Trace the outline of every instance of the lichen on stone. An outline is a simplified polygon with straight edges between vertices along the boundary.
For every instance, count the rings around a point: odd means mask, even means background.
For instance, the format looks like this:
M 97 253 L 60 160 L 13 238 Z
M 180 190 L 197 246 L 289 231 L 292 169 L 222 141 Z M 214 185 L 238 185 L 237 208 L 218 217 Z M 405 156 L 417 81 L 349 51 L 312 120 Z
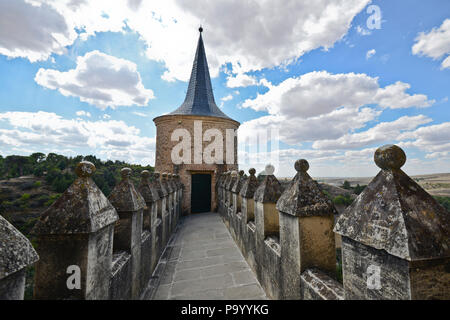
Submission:
M 282 188 L 280 183 L 277 179 L 273 174 L 274 170 L 273 166 L 267 164 L 265 171 L 266 174 L 263 180 L 255 191 L 254 196 L 254 201 L 262 203 L 276 203 L 280 197 L 282 193 Z
M 283 193 L 277 202 L 276 207 L 278 211 L 295 216 L 323 216 L 333 214 L 337 214 L 337 212 L 329 198 L 322 192 L 317 182 L 311 178 L 307 172 L 309 165 L 307 161 L 302 159 L 296 161 L 295 166 L 297 173 L 287 188 Z
M 258 186 L 258 180 L 255 175 L 256 171 L 254 168 L 250 168 L 252 169 L 249 169 L 250 176 L 244 181 L 240 191 L 240 195 L 244 198 L 253 198 L 255 192 Z
M 245 182 L 244 172 L 242 169 L 240 172 L 239 170 L 239 175 L 237 177 L 234 185 L 231 192 L 239 194 L 240 191 L 244 182 Z
M 0 280 L 36 262 L 39 258 L 35 250 L 28 239 L 22 234 L 12 225 L 0 215 Z
M 161 199 L 167 196 L 168 194 L 168 193 L 165 187 L 161 182 L 161 174 L 158 172 L 154 172 L 151 176 L 153 183 L 154 186 L 157 191 L 160 198 Z
M 108 199 L 118 212 L 124 212 L 137 211 L 146 207 L 145 201 L 141 194 L 135 189 L 134 185 L 130 179 L 131 169 L 127 168 L 121 169 L 122 180 L 115 186 L 110 195 Z
M 157 191 L 153 184 L 150 180 L 150 172 L 146 170 L 143 170 L 141 174 L 141 180 L 138 189 L 139 193 L 143 196 L 144 199 L 147 204 L 154 202 L 160 199 Z

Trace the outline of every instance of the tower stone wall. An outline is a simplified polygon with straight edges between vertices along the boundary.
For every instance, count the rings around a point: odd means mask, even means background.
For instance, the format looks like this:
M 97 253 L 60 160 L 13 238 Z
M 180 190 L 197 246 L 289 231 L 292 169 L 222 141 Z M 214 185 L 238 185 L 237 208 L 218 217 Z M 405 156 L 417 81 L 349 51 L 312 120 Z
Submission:
M 190 213 L 191 195 L 191 174 L 196 173 L 211 173 L 211 209 L 214 210 L 217 205 L 217 198 L 215 184 L 220 174 L 225 171 L 238 169 L 237 160 L 237 135 L 235 134 L 233 140 L 233 151 L 234 159 L 233 163 L 226 163 L 227 155 L 227 129 L 237 130 L 239 126 L 239 122 L 228 118 L 192 115 L 164 115 L 154 119 L 157 130 L 156 143 L 156 152 L 155 171 L 173 173 L 179 174 L 185 189 L 182 206 L 183 213 L 186 214 Z M 194 163 L 194 122 L 201 122 L 202 130 L 201 135 L 203 152 L 207 146 L 216 141 L 212 138 L 210 142 L 203 139 L 205 132 L 210 129 L 218 129 L 222 135 L 223 157 L 222 163 L 208 164 L 202 156 L 202 163 Z M 185 129 L 189 132 L 191 140 L 190 146 L 191 152 L 191 163 L 174 164 L 172 157 L 172 149 L 181 142 L 177 140 L 172 141 L 172 134 L 177 129 Z

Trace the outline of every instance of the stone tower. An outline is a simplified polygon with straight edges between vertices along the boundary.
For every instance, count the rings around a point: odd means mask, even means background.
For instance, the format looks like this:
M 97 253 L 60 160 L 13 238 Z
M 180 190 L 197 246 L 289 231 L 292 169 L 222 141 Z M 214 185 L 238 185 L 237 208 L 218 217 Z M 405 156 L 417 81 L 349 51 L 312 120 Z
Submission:
M 236 132 L 240 124 L 223 113 L 216 105 L 213 93 L 207 61 L 202 36 L 203 28 L 199 28 L 200 33 L 187 93 L 183 104 L 176 110 L 168 114 L 153 118 L 157 129 L 156 142 L 156 156 L 155 171 L 179 174 L 184 187 L 184 191 L 182 208 L 184 214 L 209 211 L 213 211 L 217 205 L 217 198 L 215 184 L 220 174 L 225 171 L 238 169 L 237 160 L 237 136 Z

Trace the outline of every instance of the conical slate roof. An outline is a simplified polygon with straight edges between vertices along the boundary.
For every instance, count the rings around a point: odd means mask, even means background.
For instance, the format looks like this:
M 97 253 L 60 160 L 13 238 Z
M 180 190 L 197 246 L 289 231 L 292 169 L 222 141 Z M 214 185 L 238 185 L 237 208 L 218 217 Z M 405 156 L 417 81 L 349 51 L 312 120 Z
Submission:
M 220 117 L 230 119 L 230 118 L 221 111 L 216 105 L 213 93 L 207 61 L 202 37 L 201 33 L 204 29 L 200 28 L 200 34 L 192 70 L 186 97 L 182 105 L 169 115 L 196 115 Z

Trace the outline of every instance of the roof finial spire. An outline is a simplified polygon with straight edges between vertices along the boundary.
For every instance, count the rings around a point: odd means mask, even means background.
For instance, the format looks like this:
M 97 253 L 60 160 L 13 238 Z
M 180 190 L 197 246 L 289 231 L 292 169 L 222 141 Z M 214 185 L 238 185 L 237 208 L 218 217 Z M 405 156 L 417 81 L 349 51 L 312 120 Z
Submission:
M 200 33 L 198 37 L 197 47 L 194 60 L 188 87 L 185 99 L 181 106 L 170 114 L 173 115 L 196 115 L 220 117 L 229 119 L 229 117 L 222 112 L 216 104 L 214 99 L 213 90 L 211 82 L 202 35 L 203 28 L 200 24 L 199 31 Z

